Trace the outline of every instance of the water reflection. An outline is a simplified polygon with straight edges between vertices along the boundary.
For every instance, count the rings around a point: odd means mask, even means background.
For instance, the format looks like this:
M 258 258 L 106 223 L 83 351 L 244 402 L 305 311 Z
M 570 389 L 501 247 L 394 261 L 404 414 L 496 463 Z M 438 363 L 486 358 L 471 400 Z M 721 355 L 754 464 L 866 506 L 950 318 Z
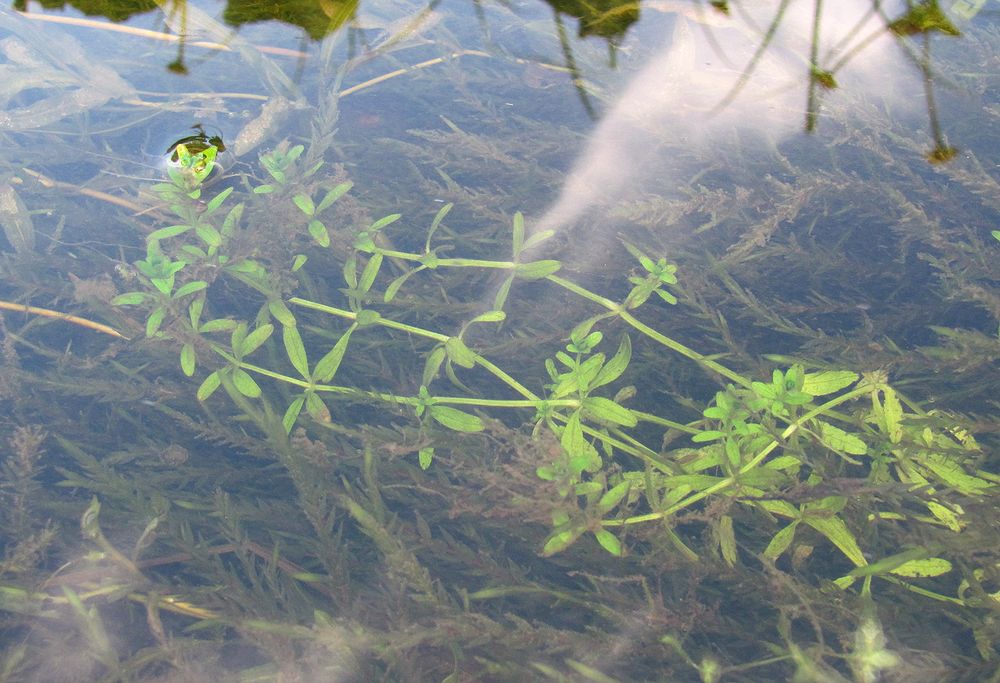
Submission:
M 867 0 L 827 3 L 818 17 L 809 3 L 757 3 L 726 14 L 707 8 L 677 12 L 660 48 L 630 80 L 588 139 L 555 200 L 535 225 L 535 231 L 572 229 L 580 222 L 610 226 L 604 237 L 613 235 L 614 222 L 606 207 L 648 193 L 669 195 L 692 172 L 675 157 L 682 144 L 688 154 L 712 155 L 712 151 L 741 144 L 741 140 L 760 140 L 774 146 L 808 127 L 812 116 L 844 115 L 844 99 L 877 101 L 901 121 L 920 109 L 918 70 L 910 63 L 897 37 L 887 30 L 886 12 L 901 9 L 901 2 L 875 13 Z M 608 244 L 590 241 L 591 259 L 598 259 Z

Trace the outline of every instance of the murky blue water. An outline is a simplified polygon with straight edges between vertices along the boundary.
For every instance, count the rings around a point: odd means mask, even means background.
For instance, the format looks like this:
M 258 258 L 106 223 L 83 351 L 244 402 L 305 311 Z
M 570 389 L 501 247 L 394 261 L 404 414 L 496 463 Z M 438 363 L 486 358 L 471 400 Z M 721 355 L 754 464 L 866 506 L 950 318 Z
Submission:
M 73 9 L 0 9 L 0 408 L 4 553 L 0 573 L 3 680 L 408 680 L 791 680 L 987 680 L 995 674 L 996 474 L 1000 162 L 997 2 L 923 3 L 918 13 L 856 1 L 837 3 L 731 3 L 728 14 L 707 3 L 655 0 L 600 7 L 519 3 L 327 3 L 297 7 L 144 6 L 118 25 Z M 176 144 L 219 147 L 216 170 L 170 195 L 167 158 Z M 253 21 L 272 8 L 287 22 Z

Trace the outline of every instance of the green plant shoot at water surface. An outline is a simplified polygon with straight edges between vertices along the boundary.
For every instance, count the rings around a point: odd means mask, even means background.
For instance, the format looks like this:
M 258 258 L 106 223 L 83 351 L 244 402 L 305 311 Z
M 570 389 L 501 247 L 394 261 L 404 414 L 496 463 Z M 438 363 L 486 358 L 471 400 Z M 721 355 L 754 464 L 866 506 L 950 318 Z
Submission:
M 533 415 L 535 435 L 549 434 L 559 445 L 536 469 L 537 478 L 553 486 L 551 533 L 541 553 L 560 553 L 589 533 L 612 556 L 628 552 L 628 530 L 659 529 L 684 556 L 697 556 L 671 528 L 687 514 L 712 506 L 726 511 L 710 519 L 719 554 L 733 566 L 742 556 L 734 516 L 776 528 L 766 545 L 744 549 L 771 560 L 778 560 L 806 528 L 827 541 L 848 563 L 833 580 L 842 588 L 877 577 L 940 601 L 963 603 L 961 587 L 927 589 L 920 580 L 950 574 L 953 565 L 930 547 L 875 558 L 865 549 L 865 528 L 874 522 L 903 526 L 928 525 L 960 533 L 967 521 L 959 498 L 973 500 L 994 493 L 1000 477 L 976 468 L 980 448 L 970 434 L 948 426 L 946 416 L 924 412 L 897 393 L 881 375 L 838 370 L 807 371 L 801 364 L 775 371 L 768 382 L 745 377 L 645 324 L 635 313 L 656 294 L 655 302 L 676 304 L 677 267 L 626 243 L 643 274 L 630 276 L 631 291 L 620 301 L 611 300 L 558 275 L 558 260 L 520 261 L 521 253 L 548 236 L 543 234 L 525 241 L 523 217 L 513 220 L 513 261 L 494 261 L 444 256 L 432 240 L 452 206 L 443 206 L 432 223 L 422 251 L 408 252 L 389 247 L 379 236 L 401 217 L 390 215 L 357 232 L 342 258 L 343 303 L 322 302 L 291 295 L 288 282 L 307 260 L 303 253 L 288 253 L 286 263 L 261 260 L 241 247 L 243 202 L 223 211 L 231 187 L 202 203 L 201 183 L 212 171 L 214 156 L 211 148 L 193 155 L 179 149 L 180 169 L 156 189 L 182 222 L 149 234 L 146 258 L 135 264 L 147 288 L 119 296 L 115 302 L 147 308 L 146 336 L 179 344 L 181 369 L 189 376 L 206 367 L 196 396 L 206 402 L 221 386 L 264 430 L 277 419 L 287 435 L 306 413 L 316 425 L 334 428 L 345 403 L 408 407 L 421 426 L 426 444 L 419 449 L 420 467 L 431 467 L 437 430 L 479 432 L 491 417 L 510 421 Z M 549 381 L 539 393 L 477 351 L 467 332 L 506 320 L 504 305 L 513 283 L 526 279 L 571 292 L 599 310 L 569 332 L 567 345 L 544 363 Z M 627 406 L 632 390 L 614 385 L 628 372 L 635 335 L 700 365 L 727 384 L 694 422 L 681 423 Z M 508 274 L 492 308 L 470 318 L 456 335 L 387 316 L 381 307 L 397 298 L 410 280 L 421 272 L 472 268 L 504 271 Z M 332 249 L 324 214 L 350 188 L 347 183 L 324 189 L 305 184 L 319 167 L 300 172 L 296 166 L 303 147 L 282 148 L 261 159 L 273 182 L 252 189 L 292 208 L 283 215 L 297 217 L 297 250 L 306 236 L 317 249 Z M 425 350 L 424 369 L 413 396 L 337 382 L 360 340 L 402 332 Z M 869 486 L 899 485 L 916 494 L 922 508 L 861 509 L 826 480 L 843 471 Z M 222 278 L 243 284 L 259 296 L 259 309 L 252 318 L 212 317 L 211 291 Z M 437 389 L 442 372 L 454 387 L 463 388 L 460 373 L 485 371 L 510 397 L 447 394 Z M 689 445 L 665 450 L 647 444 L 650 428 L 660 428 Z M 627 328 L 610 355 L 602 350 L 611 323 Z M 389 260 L 400 273 L 387 280 Z

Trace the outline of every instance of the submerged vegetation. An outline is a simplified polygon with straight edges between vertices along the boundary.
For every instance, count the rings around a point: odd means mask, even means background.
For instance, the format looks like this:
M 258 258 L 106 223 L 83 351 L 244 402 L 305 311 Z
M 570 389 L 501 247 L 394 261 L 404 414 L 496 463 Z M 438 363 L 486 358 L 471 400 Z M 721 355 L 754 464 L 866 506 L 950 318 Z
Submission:
M 734 148 L 683 148 L 686 174 L 676 188 L 630 191 L 567 234 L 533 229 L 526 183 L 557 176 L 568 128 L 497 113 L 491 98 L 497 79 L 522 79 L 522 61 L 476 68 L 451 58 L 434 63 L 450 76 L 417 99 L 388 81 L 381 96 L 413 99 L 405 130 L 356 139 L 336 127 L 350 116 L 344 70 L 328 47 L 307 134 L 293 141 L 263 124 L 266 111 L 307 112 L 292 84 L 264 65 L 274 96 L 238 138 L 266 150 L 254 161 L 228 158 L 203 127 L 170 150 L 171 164 L 108 220 L 109 176 L 56 181 L 59 161 L 18 144 L 0 185 L 0 217 L 8 245 L 0 259 L 0 297 L 17 304 L 0 318 L 3 558 L 0 562 L 0 680 L 427 680 L 980 681 L 1000 678 L 996 359 L 1000 354 L 996 203 L 996 145 L 982 144 L 947 163 L 928 165 L 925 145 L 872 104 L 852 101 L 857 119 L 824 119 L 832 144 L 803 151 L 753 140 Z M 1000 37 L 986 29 L 967 45 L 986 74 L 968 111 L 990 117 Z M 30 304 L 105 321 L 127 341 L 17 307 Z M 367 158 L 398 158 L 399 174 L 365 173 Z M 76 219 L 101 224 L 100 238 L 81 238 Z M 446 93 L 457 102 L 444 119 L 433 109 Z M 609 245 L 597 270 L 587 244 Z M 609 241 L 604 220 L 629 231 Z M 562 81 L 572 94 L 601 88 Z M 665 132 L 654 144 L 682 150 Z M 83 194 L 62 202 L 54 188 Z

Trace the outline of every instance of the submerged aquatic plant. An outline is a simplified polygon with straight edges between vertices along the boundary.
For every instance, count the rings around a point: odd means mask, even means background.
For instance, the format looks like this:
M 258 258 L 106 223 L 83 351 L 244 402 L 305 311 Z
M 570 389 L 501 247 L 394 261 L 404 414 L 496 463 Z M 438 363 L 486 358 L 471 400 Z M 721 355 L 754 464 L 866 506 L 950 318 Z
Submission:
M 851 362 L 855 338 L 828 334 L 802 312 L 810 304 L 865 319 L 867 310 L 818 288 L 810 301 L 792 300 L 786 282 L 818 283 L 853 246 L 809 241 L 816 221 L 839 211 L 818 190 L 891 200 L 907 220 L 901 242 L 941 247 L 923 255 L 949 293 L 979 289 L 980 302 L 990 301 L 985 244 L 918 220 L 919 206 L 834 167 L 775 178 L 764 195 L 701 175 L 686 199 L 646 203 L 644 220 L 662 226 L 665 215 L 705 216 L 705 229 L 728 229 L 733 249 L 712 261 L 646 238 L 631 238 L 600 279 L 573 274 L 564 261 L 532 255 L 550 236 L 528 234 L 520 213 L 504 221 L 512 251 L 503 256 L 457 227 L 461 201 L 430 215 L 424 237 L 400 214 L 362 221 L 347 178 L 323 165 L 318 147 L 283 144 L 262 157 L 249 176 L 206 185 L 215 162 L 208 148 L 181 150 L 178 169 L 154 188 L 173 217 L 148 233 L 114 317 L 135 341 L 128 346 L 47 348 L 8 315 L 0 400 L 17 402 L 17 421 L 48 426 L 44 458 L 37 429 L 8 446 L 6 499 L 18 542 L 7 543 L 0 602 L 6 614 L 3 671 L 13 679 L 55 680 L 41 653 L 58 643 L 79 672 L 112 680 L 241 675 L 258 679 L 359 680 L 688 680 L 854 679 L 987 678 L 996 670 L 996 477 L 988 402 L 979 422 L 911 397 L 923 389 L 912 369 L 934 354 L 983 368 L 989 346 L 976 331 L 939 327 L 950 344 L 882 370 L 879 355 Z M 479 142 L 502 164 L 525 163 L 512 142 L 466 131 L 451 121 L 441 141 Z M 450 166 L 428 159 L 431 176 L 458 193 L 462 167 L 483 163 L 469 156 Z M 84 549 L 67 538 L 45 522 L 77 516 Z M 803 345 L 770 347 L 775 329 Z M 56 478 L 68 495 L 56 497 L 38 483 Z M 773 336 L 756 340 L 746 320 L 767 328 Z M 791 257 L 796 261 L 782 271 L 762 264 Z M 965 178 L 984 197 L 985 178 Z M 871 217 L 847 213 L 864 230 Z
M 522 482 L 503 505 L 550 526 L 536 547 L 544 558 L 571 553 L 589 536 L 610 555 L 642 564 L 649 549 L 671 548 L 682 559 L 717 558 L 730 569 L 785 561 L 842 591 L 857 585 L 875 600 L 897 589 L 956 608 L 976 609 L 970 590 L 986 567 L 949 560 L 974 522 L 966 508 L 991 501 L 1000 477 L 980 466 L 984 453 L 973 436 L 945 413 L 923 410 L 891 386 L 884 374 L 790 366 L 761 381 L 747 376 L 648 325 L 639 315 L 654 303 L 676 305 L 677 266 L 626 243 L 637 267 L 623 296 L 613 300 L 562 276 L 556 259 L 524 259 L 527 250 L 550 237 L 543 232 L 526 239 L 523 217 L 515 215 L 509 261 L 445 255 L 445 244 L 435 241 L 452 207 L 440 208 L 419 251 L 398 250 L 383 235 L 402 219 L 395 213 L 356 231 L 349 245 L 331 241 L 328 215 L 350 186 L 325 187 L 312 168 L 299 169 L 302 147 L 283 147 L 261 160 L 272 179 L 223 212 L 231 187 L 205 202 L 191 177 L 178 175 L 158 189 L 184 223 L 149 234 L 146 259 L 135 263 L 146 289 L 120 295 L 116 303 L 145 307 L 147 337 L 175 344 L 186 376 L 206 368 L 196 395 L 207 407 L 221 388 L 243 418 L 256 427 L 287 472 L 318 539 L 328 538 L 330 516 L 340 509 L 371 539 L 395 580 L 420 599 L 441 605 L 449 602 L 422 561 L 392 530 L 376 453 L 379 431 L 398 429 L 401 408 L 411 413 L 404 443 L 381 447 L 413 454 L 419 469 L 433 476 L 444 451 L 446 468 L 454 467 L 462 440 L 496 432 L 527 417 L 540 459 L 531 464 L 537 484 Z M 526 283 L 562 289 L 596 310 L 567 330 L 568 343 L 544 363 L 549 382 L 537 390 L 478 349 L 500 322 L 511 326 L 505 310 Z M 631 371 L 633 337 L 695 363 L 724 384 L 697 419 L 685 421 L 631 407 L 636 388 L 618 385 Z M 500 272 L 504 279 L 487 307 L 452 328 L 427 326 L 397 303 L 421 277 L 471 269 Z M 411 394 L 377 386 L 362 370 L 400 332 L 424 355 L 422 372 L 401 384 L 415 387 Z M 290 206 L 280 215 L 297 217 L 284 250 L 259 254 L 245 242 L 251 198 Z M 847 657 L 861 681 L 898 663 L 875 641 L 871 621 L 859 625 L 855 653 Z M 312 261 L 341 265 L 341 302 L 293 294 L 295 286 L 321 291 L 307 275 Z M 348 481 L 338 482 L 329 444 L 346 438 L 362 451 L 363 493 Z M 239 282 L 258 298 L 244 318 L 220 314 L 216 296 Z M 335 565 L 324 562 L 326 570 L 293 571 L 289 578 L 335 592 Z M 601 350 L 606 335 L 617 332 L 619 341 L 613 354 Z M 705 675 L 726 666 L 706 660 L 697 667 Z M 368 416 L 361 432 L 354 427 L 359 410 Z M 789 641 L 789 657 L 800 662 L 797 646 Z M 462 393 L 443 392 L 442 377 Z M 244 532 L 235 529 L 229 537 L 240 545 Z M 506 595 L 479 591 L 480 600 Z

